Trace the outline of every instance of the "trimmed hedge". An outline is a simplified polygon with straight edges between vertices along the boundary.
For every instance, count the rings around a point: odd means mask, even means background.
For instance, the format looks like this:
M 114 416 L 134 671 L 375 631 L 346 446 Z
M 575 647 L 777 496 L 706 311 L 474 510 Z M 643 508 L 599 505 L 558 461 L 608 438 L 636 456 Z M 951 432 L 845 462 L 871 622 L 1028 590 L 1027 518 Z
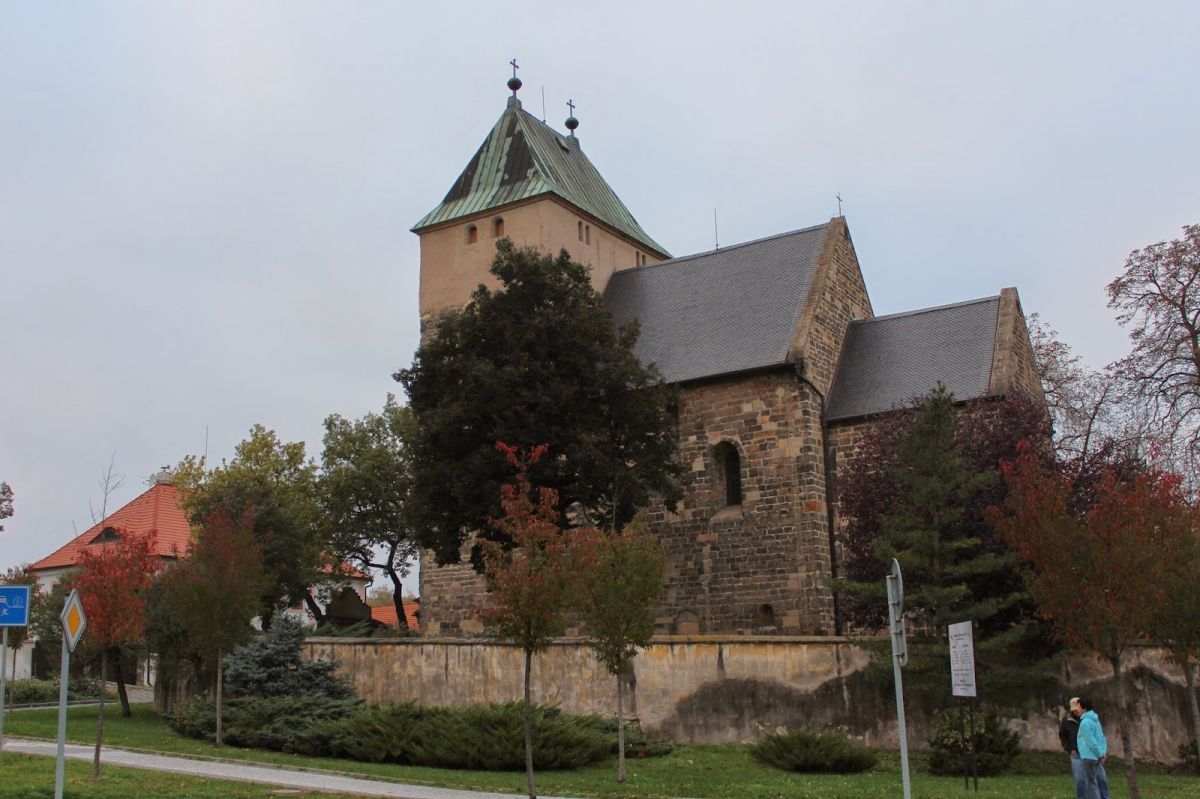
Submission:
M 997 775 L 1009 769 L 1020 750 L 1018 735 L 1005 727 L 1003 720 L 992 709 L 985 709 L 981 717 L 977 714 L 975 723 L 976 743 L 976 768 L 979 776 Z M 929 763 L 930 773 L 937 775 L 960 775 L 963 770 L 964 743 L 958 709 L 951 708 L 940 711 L 934 716 L 933 730 L 929 739 L 931 749 Z
M 876 764 L 878 756 L 875 751 L 833 733 L 814 734 L 801 730 L 794 730 L 781 734 L 768 734 L 751 747 L 751 754 L 758 761 L 787 771 L 811 773 L 859 773 L 869 770 Z
M 8 695 L 5 700 L 17 705 L 24 704 L 53 703 L 59 700 L 59 680 L 22 679 L 9 682 L 7 686 Z M 100 690 L 100 680 L 91 678 L 72 678 L 68 684 L 68 700 L 98 699 Z
M 352 700 L 288 697 L 263 699 L 237 698 L 226 703 L 223 730 L 225 740 L 232 745 L 268 749 L 313 756 L 345 758 L 365 762 L 380 762 L 475 770 L 518 771 L 524 770 L 524 744 L 521 703 L 497 704 L 456 708 L 422 707 L 412 703 L 369 707 Z M 572 769 L 594 763 L 616 753 L 616 722 L 595 716 L 571 716 L 551 707 L 533 706 L 533 751 L 535 768 L 550 770 Z M 177 704 L 170 726 L 189 737 L 213 739 L 216 715 L 211 704 L 200 698 Z M 626 725 L 626 751 L 631 755 L 670 752 L 670 747 L 649 744 L 636 725 Z

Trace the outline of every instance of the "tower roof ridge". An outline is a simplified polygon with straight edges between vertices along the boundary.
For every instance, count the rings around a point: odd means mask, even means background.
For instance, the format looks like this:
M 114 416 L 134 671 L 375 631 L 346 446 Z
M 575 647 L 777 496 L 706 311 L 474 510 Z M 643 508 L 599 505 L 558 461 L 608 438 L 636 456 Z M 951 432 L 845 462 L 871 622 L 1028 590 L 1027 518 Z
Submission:
M 581 149 L 577 139 L 561 134 L 522 108 L 519 102 L 509 102 L 490 132 L 440 204 L 426 215 L 412 228 L 414 232 L 538 196 L 552 194 L 661 256 L 669 257 L 667 251 L 647 234 Z

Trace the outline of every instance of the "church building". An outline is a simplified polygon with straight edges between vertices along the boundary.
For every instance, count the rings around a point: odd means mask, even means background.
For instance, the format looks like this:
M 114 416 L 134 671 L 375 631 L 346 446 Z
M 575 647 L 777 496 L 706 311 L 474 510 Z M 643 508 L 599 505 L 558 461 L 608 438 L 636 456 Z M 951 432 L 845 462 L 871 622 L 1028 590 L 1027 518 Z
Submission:
M 825 636 L 836 632 L 833 592 L 827 580 L 838 571 L 836 478 L 868 424 L 943 384 L 965 403 L 1018 391 L 1041 393 L 1017 290 L 1005 287 L 992 296 L 876 318 L 845 217 L 708 252 L 674 258 L 642 228 L 583 152 L 572 115 L 561 134 L 522 109 L 517 93 L 521 80 L 512 78 L 507 107 L 443 200 L 412 228 L 420 237 L 420 311 L 423 331 L 442 314 L 464 307 L 477 284 L 497 285 L 489 271 L 499 237 L 554 254 L 563 249 L 591 269 L 592 279 L 618 324 L 637 319 L 642 330 L 636 353 L 679 387 L 678 425 L 683 497 L 674 513 L 652 507 L 649 518 L 667 553 L 667 586 L 656 620 L 663 634 L 752 633 Z M 420 576 L 421 626 L 425 636 L 481 633 L 482 580 L 467 565 L 436 567 L 431 554 L 423 557 Z

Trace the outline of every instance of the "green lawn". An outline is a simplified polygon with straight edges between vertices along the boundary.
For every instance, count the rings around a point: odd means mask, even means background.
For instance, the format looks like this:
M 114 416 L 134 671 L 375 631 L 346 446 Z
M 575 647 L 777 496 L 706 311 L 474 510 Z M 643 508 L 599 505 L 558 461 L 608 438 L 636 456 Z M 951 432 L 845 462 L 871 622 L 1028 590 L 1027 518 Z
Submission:
M 824 799 L 890 799 L 900 794 L 898 755 L 889 752 L 874 771 L 861 775 L 792 775 L 753 762 L 742 746 L 692 746 L 679 748 L 669 756 L 629 761 L 629 780 L 623 788 L 615 783 L 615 761 L 573 772 L 543 772 L 537 778 L 539 793 L 564 796 L 657 798 L 664 797 L 694 797 L 698 799 L 775 799 L 779 797 L 820 797 Z M 322 769 L 426 785 L 522 793 L 525 778 L 521 773 L 472 772 L 315 758 L 228 747 L 220 748 L 175 734 L 148 706 L 136 706 L 133 719 L 106 714 L 106 742 L 124 747 Z M 1055 754 L 1023 753 L 1018 766 L 1023 774 L 981 779 L 979 796 L 1027 799 L 1054 799 L 1074 795 L 1065 761 Z M 1163 769 L 1146 768 L 1139 781 L 1145 799 L 1200 799 L 1200 776 L 1167 774 Z M 919 751 L 914 754 L 914 795 L 923 799 L 962 799 L 962 778 L 933 777 L 920 772 L 925 759 Z M 15 736 L 54 738 L 56 727 L 55 711 L 30 710 L 12 714 L 5 731 Z M 94 741 L 96 708 L 80 707 L 69 710 L 68 738 L 83 743 Z M 1114 799 L 1126 796 L 1123 773 L 1117 764 L 1111 764 L 1110 773 Z
M 131 799 L 149 797 L 168 797 L 184 799 L 265 799 L 279 796 L 279 789 L 272 786 L 200 778 L 133 769 L 105 766 L 99 779 L 91 778 L 91 764 L 67 760 L 65 767 L 65 799 Z M 22 755 L 5 752 L 0 760 L 0 799 L 49 799 L 54 795 L 55 763 L 53 758 Z M 291 793 L 287 795 L 326 799 L 336 799 L 332 794 Z

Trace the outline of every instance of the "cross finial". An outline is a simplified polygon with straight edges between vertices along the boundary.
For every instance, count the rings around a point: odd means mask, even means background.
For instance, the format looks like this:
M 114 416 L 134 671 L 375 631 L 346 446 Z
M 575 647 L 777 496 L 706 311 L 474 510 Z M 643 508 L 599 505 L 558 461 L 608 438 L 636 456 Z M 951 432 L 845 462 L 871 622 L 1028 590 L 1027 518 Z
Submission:
M 838 203 L 838 217 L 842 216 L 842 204 L 843 200 L 840 195 L 840 190 L 835 196 Z
M 575 105 L 572 99 L 569 99 L 567 102 L 570 112 L 570 116 L 574 116 L 574 111 Z
M 513 76 L 508 80 L 507 85 L 513 93 L 513 98 L 515 98 L 517 92 L 523 84 L 520 78 L 518 78 L 516 74 L 519 67 L 515 58 L 514 58 L 508 63 L 512 66 L 513 72 Z
M 575 104 L 571 98 L 567 102 L 570 112 L 570 114 L 565 122 L 565 126 L 569 131 L 569 136 L 574 137 L 574 131 L 579 127 L 579 122 L 574 115 Z

